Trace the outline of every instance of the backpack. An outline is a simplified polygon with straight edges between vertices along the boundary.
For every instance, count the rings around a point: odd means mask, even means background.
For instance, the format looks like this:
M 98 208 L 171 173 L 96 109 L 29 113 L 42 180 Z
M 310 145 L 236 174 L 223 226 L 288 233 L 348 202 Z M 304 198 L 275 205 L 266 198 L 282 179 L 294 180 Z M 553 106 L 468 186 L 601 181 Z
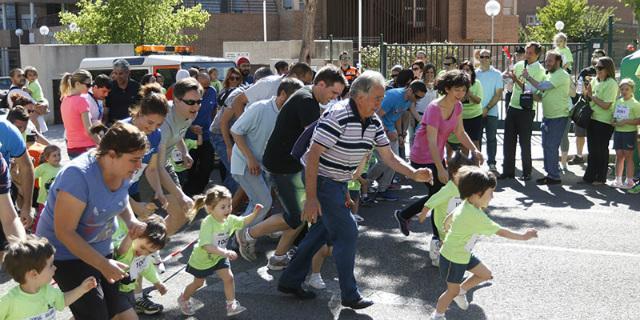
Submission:
M 301 160 L 304 154 L 305 154 L 311 143 L 311 140 L 316 127 L 317 127 L 319 120 L 316 120 L 306 127 L 302 133 L 298 138 L 294 144 L 290 153 L 295 159 Z

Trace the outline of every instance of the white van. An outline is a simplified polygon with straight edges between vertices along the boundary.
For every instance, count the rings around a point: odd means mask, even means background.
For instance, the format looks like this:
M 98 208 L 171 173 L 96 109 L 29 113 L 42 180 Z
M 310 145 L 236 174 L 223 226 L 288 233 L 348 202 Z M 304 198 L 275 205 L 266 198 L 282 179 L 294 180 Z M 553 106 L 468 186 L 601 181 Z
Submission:
M 162 55 L 150 54 L 152 55 L 140 56 L 119 57 L 97 58 L 86 58 L 81 61 L 79 69 L 85 69 L 91 72 L 94 78 L 99 74 L 110 74 L 112 70 L 114 61 L 118 59 L 124 59 L 129 62 L 131 72 L 130 77 L 139 82 L 143 76 L 150 73 L 154 74 L 158 73 L 164 76 L 164 86 L 167 87 L 175 82 L 175 75 L 179 69 L 188 69 L 192 67 L 208 69 L 212 67 L 216 67 L 218 71 L 218 79 L 222 82 L 226 73 L 227 69 L 235 67 L 235 62 L 228 59 L 193 55 Z

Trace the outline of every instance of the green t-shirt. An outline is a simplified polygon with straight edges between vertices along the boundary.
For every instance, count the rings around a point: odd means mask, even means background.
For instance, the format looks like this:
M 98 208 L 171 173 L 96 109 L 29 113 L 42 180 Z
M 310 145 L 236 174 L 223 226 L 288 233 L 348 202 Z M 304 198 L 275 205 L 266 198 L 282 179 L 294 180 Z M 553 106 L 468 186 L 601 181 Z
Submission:
M 614 106 L 614 117 L 618 120 L 622 120 L 635 119 L 640 118 L 640 103 L 634 98 L 625 101 L 623 97 L 617 100 Z M 621 132 L 637 132 L 637 125 L 625 125 L 623 126 L 616 126 L 614 131 Z
M 222 224 L 210 215 L 206 216 L 201 223 L 198 241 L 188 261 L 189 266 L 199 270 L 203 270 L 211 268 L 225 257 L 207 252 L 203 247 L 207 245 L 213 245 L 225 249 L 230 235 L 244 227 L 244 221 L 245 217 L 240 217 L 230 214 Z
M 539 62 L 537 62 L 528 65 L 527 68 L 529 74 L 532 78 L 538 82 L 544 81 L 545 75 L 545 70 Z M 512 94 L 510 102 L 510 107 L 522 110 L 520 106 L 520 97 L 523 92 L 522 87 L 514 83 Z M 524 61 L 520 61 L 514 65 L 514 73 L 519 80 L 524 80 L 522 75 L 524 70 Z M 527 89 L 534 93 L 535 89 L 529 82 L 525 81 L 525 85 Z
M 38 181 L 38 188 L 39 186 L 37 201 L 40 204 L 44 204 L 47 199 L 48 193 L 49 188 L 53 182 L 54 179 L 61 168 L 62 167 L 55 167 L 48 163 L 44 162 L 34 169 L 34 176 Z
M 472 119 L 482 115 L 482 108 L 481 103 L 476 104 L 470 103 L 464 103 L 463 108 L 462 115 L 463 119 Z M 469 92 L 475 96 L 479 97 L 482 101 L 483 97 L 483 89 L 480 81 L 476 79 L 475 83 L 470 87 Z
M 609 78 L 604 81 L 598 81 L 597 77 L 594 77 L 591 82 L 592 91 L 592 95 L 608 103 L 613 103 L 616 101 L 618 94 L 618 85 L 615 79 Z M 613 113 L 615 106 L 613 105 L 606 110 L 602 108 L 592 101 L 590 105 L 593 111 L 591 119 L 608 124 L 611 124 L 613 117 Z
M 26 81 L 28 82 L 27 87 L 31 92 L 31 97 L 37 102 L 43 102 L 44 100 L 41 86 L 38 81 L 37 79 L 32 82 Z
M 481 210 L 477 208 L 466 200 L 453 211 L 451 227 L 445 238 L 440 253 L 447 259 L 452 262 L 459 264 L 468 264 L 470 259 L 473 248 L 480 238 L 480 236 L 488 236 L 493 235 L 501 229 L 501 226 L 493 221 Z
M 212 80 L 209 85 L 215 89 L 217 93 L 220 93 L 223 87 L 223 85 L 220 81 L 216 79 L 217 80 Z
M 141 276 L 145 279 L 154 284 L 159 283 L 159 277 L 151 256 L 135 256 L 134 253 L 133 243 L 139 240 L 133 240 L 133 242 L 128 250 L 124 255 L 118 256 L 116 251 L 116 260 L 125 264 L 129 265 L 129 269 L 127 271 L 131 280 L 134 280 Z M 119 288 L 120 292 L 130 292 L 134 290 L 136 286 L 135 280 L 134 282 L 127 284 L 120 283 Z
M 440 239 L 445 239 L 444 224 L 447 215 L 455 209 L 461 202 L 459 191 L 456 185 L 451 180 L 435 194 L 429 198 L 429 200 L 425 203 L 425 207 L 431 208 L 433 212 L 435 225 L 439 235 Z
M 554 72 L 546 75 L 544 80 L 551 83 L 554 88 L 543 92 L 542 97 L 543 116 L 548 119 L 552 119 L 564 117 L 568 117 L 569 113 L 569 105 L 570 97 L 569 99 L 570 82 L 571 82 L 569 74 L 563 69 L 559 69 Z
M 563 47 L 565 48 L 555 48 L 554 50 L 559 53 L 562 57 L 562 63 L 563 67 L 566 64 L 569 69 L 571 69 L 574 61 L 573 56 L 571 50 L 567 47 Z
M 21 320 L 25 319 L 52 320 L 56 320 L 56 310 L 61 311 L 65 308 L 64 295 L 60 289 L 55 288 L 48 284 L 40 289 L 36 294 L 30 294 L 23 291 L 19 285 L 14 287 L 5 295 L 0 300 L 0 319 L 5 320 Z
M 198 148 L 197 141 L 198 140 L 188 139 L 184 139 L 185 144 L 188 152 L 190 150 L 196 149 Z M 171 161 L 171 165 L 172 164 L 176 173 L 182 172 L 188 169 L 185 168 L 183 164 L 176 164 L 172 157 Z M 180 152 L 175 147 L 173 151 L 174 152 Z

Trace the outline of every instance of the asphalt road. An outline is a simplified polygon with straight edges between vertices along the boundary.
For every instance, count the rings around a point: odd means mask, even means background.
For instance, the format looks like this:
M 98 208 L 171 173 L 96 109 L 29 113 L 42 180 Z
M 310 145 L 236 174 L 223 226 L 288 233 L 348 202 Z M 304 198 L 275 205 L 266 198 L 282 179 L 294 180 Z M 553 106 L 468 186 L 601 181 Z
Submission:
M 563 178 L 564 186 L 539 187 L 532 181 L 525 183 L 515 180 L 500 182 L 488 212 L 493 219 L 502 225 L 517 230 L 532 227 L 539 229 L 539 238 L 526 242 L 513 241 L 494 237 L 483 240 L 476 247 L 475 253 L 492 270 L 494 279 L 472 290 L 468 295 L 471 305 L 466 312 L 452 305 L 447 313 L 447 319 L 640 319 L 640 294 L 636 288 L 640 278 L 637 269 L 640 264 L 640 222 L 638 197 L 604 186 L 597 187 L 577 184 L 585 167 L 571 166 Z M 363 293 L 375 301 L 375 306 L 355 312 L 341 307 L 337 277 L 332 258 L 328 258 L 323 269 L 323 277 L 329 286 L 314 300 L 302 302 L 278 293 L 276 287 L 280 273 L 266 270 L 267 258 L 275 247 L 275 240 L 264 238 L 258 242 L 259 260 L 253 264 L 240 259 L 231 263 L 236 281 L 237 299 L 249 310 L 233 318 L 238 319 L 428 319 L 446 285 L 428 261 L 428 240 L 431 234 L 429 224 L 412 223 L 413 232 L 408 238 L 401 235 L 392 216 L 393 210 L 407 205 L 412 201 L 411 197 L 422 194 L 426 189 L 420 184 L 404 182 L 405 189 L 399 193 L 406 198 L 397 202 L 381 202 L 360 212 L 366 220 L 361 224 L 356 265 L 356 278 Z M 152 319 L 182 319 L 175 299 L 192 277 L 183 271 L 190 252 L 186 251 L 182 257 L 167 264 L 167 271 L 162 276 L 170 290 L 165 297 L 151 291 L 154 301 L 164 304 L 166 312 Z M 221 281 L 214 276 L 194 296 L 204 304 L 191 319 L 225 319 L 224 298 Z M 173 237 L 163 256 L 197 238 L 198 220 Z M 0 295 L 16 284 L 0 271 Z M 534 180 L 542 175 L 542 161 L 534 161 Z M 69 319 L 69 311 L 60 314 L 59 319 Z M 539 147 L 534 145 L 534 158 Z

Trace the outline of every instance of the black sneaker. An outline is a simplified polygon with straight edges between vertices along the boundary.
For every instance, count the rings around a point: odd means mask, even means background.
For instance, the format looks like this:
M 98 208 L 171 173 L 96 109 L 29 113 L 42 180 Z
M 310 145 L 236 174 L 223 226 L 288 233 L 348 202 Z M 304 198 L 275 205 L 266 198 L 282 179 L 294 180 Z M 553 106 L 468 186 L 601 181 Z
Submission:
M 398 224 L 400 230 L 405 236 L 409 236 L 410 232 L 409 225 L 409 221 L 405 219 L 401 216 L 401 211 L 399 210 L 395 210 L 394 213 L 394 217 L 396 220 Z
M 523 181 L 527 181 L 531 180 L 531 175 L 529 174 L 523 174 L 519 179 Z
M 311 291 L 305 290 L 301 287 L 295 288 L 283 287 L 285 286 L 278 285 L 277 290 L 283 293 L 287 294 L 291 294 L 302 300 L 314 299 L 317 295 L 315 293 Z
M 575 155 L 568 163 L 571 165 L 576 165 L 581 164 L 585 162 L 583 157 Z
M 559 179 L 554 179 L 547 177 L 543 177 L 545 178 L 538 179 L 536 180 L 536 184 L 541 185 L 554 185 L 561 184 L 561 180 Z
M 507 174 L 503 173 L 504 174 L 500 174 L 497 178 L 498 180 L 513 179 L 515 178 L 515 175 L 511 174 Z
M 374 303 L 372 300 L 364 298 L 360 298 L 359 300 L 353 302 L 349 302 L 343 301 L 340 303 L 345 307 L 346 307 L 357 310 L 358 309 L 363 309 L 373 305 Z
M 135 309 L 136 313 L 141 314 L 152 315 L 157 314 L 163 311 L 163 305 L 152 302 L 148 297 L 144 296 L 141 298 L 136 299 L 135 304 Z

